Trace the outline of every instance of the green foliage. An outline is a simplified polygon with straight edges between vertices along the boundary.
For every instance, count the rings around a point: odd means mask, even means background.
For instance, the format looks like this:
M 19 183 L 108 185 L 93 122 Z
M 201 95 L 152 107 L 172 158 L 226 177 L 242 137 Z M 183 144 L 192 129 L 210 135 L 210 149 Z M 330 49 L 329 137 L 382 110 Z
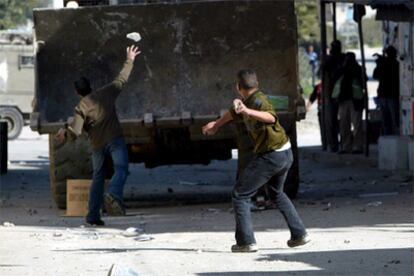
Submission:
M 295 6 L 297 18 L 298 30 L 298 35 L 299 45 L 308 44 L 311 42 L 320 41 L 320 30 L 319 25 L 320 27 L 318 8 L 318 4 L 317 0 L 304 0 L 302 1 L 296 1 Z
M 45 6 L 50 0 L 0 0 L 0 30 L 9 29 L 17 27 L 18 25 L 25 24 L 27 20 L 32 18 L 32 9 L 35 7 Z
M 26 3 L 25 1 L 7 0 L 0 0 L 0 29 L 6 29 L 15 27 L 16 25 L 25 23 L 26 17 L 25 9 Z
M 371 18 L 367 18 L 362 21 L 363 25 L 363 29 L 364 41 L 365 44 L 371 47 L 382 47 L 383 43 L 382 38 L 383 37 L 382 30 L 382 25 L 381 21 L 377 21 L 372 16 Z
M 309 60 L 306 54 L 306 47 L 311 44 L 315 46 L 315 49 L 318 53 L 318 45 L 320 42 L 320 27 L 318 7 L 318 0 L 304 0 L 302 1 L 296 1 L 295 6 L 297 18 L 298 37 L 298 41 L 299 49 L 298 56 L 299 82 L 301 86 L 306 97 L 311 93 L 313 89 L 312 84 L 312 72 L 311 67 L 309 64 Z
M 301 86 L 303 90 L 305 96 L 308 96 L 313 91 L 312 80 L 312 70 L 310 65 L 308 56 L 306 55 L 306 51 L 304 47 L 300 47 L 298 50 L 298 59 L 299 79 L 299 83 Z

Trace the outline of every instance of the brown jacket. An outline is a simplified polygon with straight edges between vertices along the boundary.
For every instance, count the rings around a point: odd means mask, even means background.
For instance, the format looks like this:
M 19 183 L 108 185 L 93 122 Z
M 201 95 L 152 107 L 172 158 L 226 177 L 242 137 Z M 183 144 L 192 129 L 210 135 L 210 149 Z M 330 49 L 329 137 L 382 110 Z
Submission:
M 93 150 L 98 149 L 113 139 L 122 135 L 122 130 L 116 111 L 115 102 L 121 91 L 128 79 L 133 67 L 133 60 L 126 60 L 121 71 L 114 81 L 82 98 L 75 108 L 75 114 L 74 121 L 69 125 L 69 129 L 76 134 L 80 135 L 74 131 L 75 127 L 83 124 L 82 129 L 88 134 Z

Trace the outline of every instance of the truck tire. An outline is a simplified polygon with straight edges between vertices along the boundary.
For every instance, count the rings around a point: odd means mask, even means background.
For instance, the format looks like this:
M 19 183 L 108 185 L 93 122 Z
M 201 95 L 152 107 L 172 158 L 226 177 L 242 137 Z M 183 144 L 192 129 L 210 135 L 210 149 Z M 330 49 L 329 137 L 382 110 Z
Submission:
M 24 125 L 24 122 L 22 114 L 15 108 L 11 107 L 1 107 L 0 110 L 0 118 L 8 123 L 8 138 L 9 140 L 13 140 L 17 138 L 21 133 L 22 129 Z
M 69 140 L 61 144 L 55 140 L 52 134 L 49 137 L 49 148 L 50 170 L 50 175 L 51 191 L 58 208 L 61 209 L 66 209 L 66 179 L 91 179 L 93 170 L 92 168 L 91 151 L 87 138 L 82 136 L 73 141 Z

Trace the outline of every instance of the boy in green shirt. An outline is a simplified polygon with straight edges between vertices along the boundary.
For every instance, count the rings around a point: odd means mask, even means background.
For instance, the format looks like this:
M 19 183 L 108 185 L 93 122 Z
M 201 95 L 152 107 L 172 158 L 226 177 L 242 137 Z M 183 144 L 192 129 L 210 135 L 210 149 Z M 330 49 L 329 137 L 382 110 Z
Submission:
M 220 118 L 205 125 L 202 130 L 205 135 L 213 135 L 225 124 L 236 119 L 242 119 L 247 128 L 248 134 L 254 145 L 254 151 L 255 155 L 236 182 L 232 195 L 236 224 L 236 231 L 235 235 L 237 244 L 231 247 L 232 252 L 254 252 L 258 251 L 251 221 L 250 201 L 257 191 L 261 187 L 272 177 L 277 178 L 270 187 L 276 195 L 275 203 L 287 222 L 291 233 L 291 238 L 287 243 L 290 248 L 306 244 L 310 241 L 305 228 L 294 206 L 282 189 L 293 160 L 289 139 L 279 122 L 276 112 L 264 93 L 260 91 L 256 73 L 250 69 L 245 69 L 238 72 L 237 77 L 237 90 L 244 100 L 237 99 L 233 101 L 234 106 Z

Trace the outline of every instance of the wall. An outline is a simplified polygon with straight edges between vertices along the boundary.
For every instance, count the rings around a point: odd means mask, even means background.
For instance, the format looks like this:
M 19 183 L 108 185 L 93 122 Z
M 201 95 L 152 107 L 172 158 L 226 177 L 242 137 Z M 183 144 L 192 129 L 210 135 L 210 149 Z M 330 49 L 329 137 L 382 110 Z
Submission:
M 388 21 L 384 21 L 383 25 L 384 33 L 384 45 L 394 45 L 398 50 L 398 54 L 400 58 L 400 119 L 401 117 L 400 123 L 401 135 L 414 135 L 414 22 L 400 22 L 400 23 Z

